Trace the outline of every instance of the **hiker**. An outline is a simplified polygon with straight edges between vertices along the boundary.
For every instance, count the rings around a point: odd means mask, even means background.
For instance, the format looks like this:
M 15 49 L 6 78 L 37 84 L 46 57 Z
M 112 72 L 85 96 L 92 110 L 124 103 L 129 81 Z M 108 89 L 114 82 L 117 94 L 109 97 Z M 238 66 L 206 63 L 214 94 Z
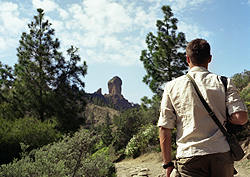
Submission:
M 163 159 L 163 168 L 166 169 L 166 176 L 169 177 L 174 167 L 171 157 L 171 129 L 177 128 L 176 142 L 177 146 L 176 157 L 176 169 L 182 177 L 233 177 L 234 171 L 233 160 L 230 154 L 230 148 L 223 133 L 213 120 L 206 109 L 198 96 L 193 84 L 186 74 L 167 83 L 165 86 L 161 104 L 160 115 L 158 123 L 160 138 L 160 142 Z M 186 50 L 186 58 L 190 69 L 188 73 L 194 80 L 199 88 L 202 95 L 223 126 L 227 119 L 226 108 L 230 116 L 230 122 L 233 124 L 243 125 L 248 122 L 247 113 L 247 109 L 243 102 L 239 97 L 239 93 L 232 81 L 227 77 L 227 91 L 225 94 L 225 89 L 221 77 L 208 71 L 208 65 L 211 61 L 212 57 L 210 53 L 210 45 L 205 39 L 195 39 L 188 43 Z

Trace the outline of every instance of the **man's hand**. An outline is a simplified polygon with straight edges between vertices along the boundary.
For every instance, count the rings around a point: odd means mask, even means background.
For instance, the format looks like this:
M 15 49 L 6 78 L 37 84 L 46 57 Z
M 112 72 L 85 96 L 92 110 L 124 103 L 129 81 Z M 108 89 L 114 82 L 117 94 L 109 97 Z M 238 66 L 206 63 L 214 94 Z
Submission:
M 246 124 L 248 120 L 247 114 L 248 113 L 244 111 L 240 111 L 240 112 L 233 113 L 230 118 L 232 119 L 230 120 L 229 121 L 233 124 L 242 125 Z
M 166 177 L 170 177 L 170 175 L 174 168 L 174 166 L 170 167 L 169 167 L 165 170 L 166 174 Z

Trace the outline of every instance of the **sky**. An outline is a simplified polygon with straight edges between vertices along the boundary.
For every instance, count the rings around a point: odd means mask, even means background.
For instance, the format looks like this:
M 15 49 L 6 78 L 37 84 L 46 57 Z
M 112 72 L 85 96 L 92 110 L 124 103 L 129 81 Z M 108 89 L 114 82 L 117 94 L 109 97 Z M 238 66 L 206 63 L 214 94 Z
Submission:
M 19 45 L 19 41 L 23 32 L 28 32 L 28 25 L 38 13 L 36 8 L 42 8 L 45 12 L 45 19 L 48 19 L 55 31 L 55 37 L 59 39 L 61 45 L 60 50 L 66 58 L 66 50 L 72 45 L 79 48 L 79 54 L 82 61 L 86 61 L 88 66 L 88 73 L 83 79 L 86 85 L 84 90 L 89 93 L 93 93 L 100 88 L 102 89 L 102 94 L 108 94 L 108 81 L 115 76 L 122 78 L 122 95 L 130 102 L 137 103 L 141 103 L 140 99 L 145 96 L 151 98 L 153 94 L 147 85 L 141 81 L 146 72 L 140 59 L 141 51 L 148 48 L 145 41 L 147 35 L 150 31 L 157 35 L 156 20 L 163 20 L 164 15 L 161 10 L 162 5 L 170 5 L 175 18 L 178 18 L 178 32 L 184 32 L 187 41 L 197 38 L 202 38 L 207 40 L 211 46 L 212 61 L 209 67 L 210 71 L 219 75 L 230 77 L 245 70 L 250 70 L 249 54 L 250 50 L 250 0 L 142 0 L 32 0 L 0 0 L 0 61 L 4 64 L 11 66 L 18 62 L 17 53 L 16 49 Z

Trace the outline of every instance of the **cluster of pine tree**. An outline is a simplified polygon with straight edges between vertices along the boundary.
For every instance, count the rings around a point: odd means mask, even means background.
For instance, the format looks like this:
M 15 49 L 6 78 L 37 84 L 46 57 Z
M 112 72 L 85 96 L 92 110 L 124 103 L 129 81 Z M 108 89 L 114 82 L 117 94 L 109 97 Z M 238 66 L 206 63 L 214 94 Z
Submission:
M 42 9 L 38 9 L 38 15 L 34 17 L 33 21 L 28 25 L 29 33 L 23 33 L 17 49 L 17 53 L 18 61 L 13 68 L 7 65 L 0 63 L 0 85 L 1 89 L 0 96 L 0 110 L 1 132 L 0 163 L 7 163 L 14 159 L 10 154 L 15 154 L 14 157 L 18 157 L 19 141 L 24 141 L 31 142 L 28 132 L 33 133 L 33 139 L 42 141 L 34 143 L 33 149 L 48 143 L 51 138 L 54 140 L 58 138 L 58 134 L 68 133 L 72 133 L 78 130 L 85 122 L 85 118 L 83 113 L 86 102 L 84 98 L 84 83 L 82 79 L 87 72 L 87 66 L 85 62 L 80 63 L 82 59 L 76 54 L 78 49 L 72 46 L 67 50 L 67 59 L 58 50 L 60 47 L 60 41 L 55 37 L 55 31 L 51 27 L 51 23 L 44 19 L 44 13 Z M 37 137 L 38 134 L 43 135 L 43 139 Z M 48 127 L 43 129 L 41 127 Z M 48 134 L 45 134 L 46 130 Z

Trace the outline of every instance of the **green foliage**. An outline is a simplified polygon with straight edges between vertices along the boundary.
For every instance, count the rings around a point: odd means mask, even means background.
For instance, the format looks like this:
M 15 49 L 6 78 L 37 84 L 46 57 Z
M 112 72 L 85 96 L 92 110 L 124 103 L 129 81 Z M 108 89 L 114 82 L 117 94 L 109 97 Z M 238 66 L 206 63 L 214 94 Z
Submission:
M 162 11 L 164 15 L 164 21 L 158 20 L 156 24 L 157 30 L 157 37 L 151 32 L 147 35 L 146 40 L 148 50 L 142 50 L 140 59 L 143 63 L 145 69 L 147 73 L 143 78 L 143 82 L 149 86 L 153 93 L 160 95 L 162 94 L 162 86 L 165 82 L 170 81 L 174 78 L 178 77 L 184 74 L 187 70 L 187 64 L 185 55 L 184 51 L 187 43 L 183 32 L 177 33 L 177 25 L 178 19 L 174 18 L 170 6 L 163 6 Z
M 88 98 L 87 99 L 92 103 L 99 106 L 112 108 L 113 109 L 117 109 L 114 104 L 112 100 L 111 98 L 110 100 L 110 98 L 105 101 L 104 100 L 103 98 L 99 98 L 98 96 L 91 97 L 90 95 L 86 97 Z
M 241 98 L 244 102 L 247 108 L 248 114 L 248 120 L 249 120 L 247 124 L 243 125 L 243 131 L 241 133 L 237 133 L 236 135 L 238 140 L 242 141 L 245 140 L 246 140 L 246 138 L 250 136 L 250 121 L 249 123 L 250 119 L 250 88 L 245 88 L 240 92 L 240 96 Z M 250 83 L 249 81 L 248 85 Z
M 159 117 L 159 115 L 160 97 L 156 95 L 151 99 L 146 98 L 148 97 L 144 97 L 142 100 L 142 104 L 141 108 L 136 108 L 125 110 L 121 112 L 120 116 L 114 116 L 113 121 L 113 122 L 116 127 L 115 131 L 113 131 L 114 144 L 113 144 L 116 150 L 124 149 L 128 143 L 128 142 L 133 136 L 134 135 L 138 133 L 142 126 L 150 124 L 156 125 Z
M 91 112 L 90 116 L 89 120 L 90 118 L 90 123 L 91 125 L 90 130 L 94 130 L 95 126 L 94 128 L 94 122 L 95 124 L 94 120 L 94 116 L 93 112 Z
M 241 98 L 244 102 L 247 107 L 248 111 L 248 118 L 250 122 L 250 90 L 249 86 L 250 82 L 250 71 L 245 70 L 241 73 L 238 73 L 232 76 L 232 79 L 235 85 L 240 92 L 240 96 Z M 236 135 L 238 140 L 242 141 L 246 139 L 246 138 L 250 136 L 250 130 L 249 132 L 250 124 L 249 122 L 243 126 L 243 130 L 241 133 L 237 133 Z
M 232 76 L 232 79 L 235 85 L 239 90 L 240 91 L 242 91 L 250 82 L 250 71 L 244 70 L 244 72 L 240 73 L 238 73 Z
M 149 121 L 153 124 L 157 124 L 160 112 L 159 113 L 160 109 L 161 97 L 156 94 L 151 98 L 153 99 L 150 99 L 147 97 L 146 96 L 141 99 L 142 102 L 141 105 L 142 110 L 143 108 L 144 114 L 145 119 Z
M 1 113 L 4 118 L 14 120 L 14 119 L 26 116 L 32 116 L 43 121 L 56 117 L 58 122 L 57 129 L 63 132 L 73 132 L 80 128 L 79 127 L 85 123 L 85 118 L 83 113 L 86 102 L 83 89 L 85 85 L 82 79 L 87 74 L 87 66 L 85 61 L 81 63 L 81 58 L 76 54 L 78 49 L 72 46 L 67 51 L 68 58 L 66 59 L 61 55 L 63 54 L 57 50 L 60 48 L 60 41 L 55 37 L 55 30 L 51 28 L 51 23 L 47 20 L 44 19 L 44 11 L 41 9 L 37 9 L 38 15 L 34 17 L 33 21 L 28 25 L 29 33 L 23 32 L 17 49 L 18 63 L 14 65 L 14 69 L 0 63 L 0 82 L 1 86 L 0 101 L 0 109 Z
M 102 155 L 92 156 L 89 152 L 93 146 L 95 142 L 97 137 L 91 133 L 81 128 L 80 131 L 75 133 L 73 137 L 68 136 L 64 136 L 61 141 L 56 143 L 45 146 L 39 149 L 34 150 L 27 154 L 19 161 L 15 160 L 13 163 L 6 165 L 1 166 L 0 176 L 18 176 L 22 177 L 33 176 L 72 176 L 79 177 L 77 176 L 94 177 L 98 176 L 102 177 L 111 176 L 114 174 L 115 170 L 114 164 L 109 161 Z
M 54 128 L 56 126 L 56 122 L 54 120 L 50 120 L 43 122 L 32 117 L 23 117 L 25 118 L 18 119 L 14 121 L 8 120 L 1 118 L 0 119 L 0 127 L 1 125 L 0 132 L 0 164 L 7 163 L 11 161 L 15 158 L 19 158 L 19 154 L 21 153 L 21 148 L 19 144 L 21 143 L 21 142 L 29 145 L 29 149 L 27 150 L 30 150 L 34 148 L 42 147 L 42 146 L 58 140 L 61 136 Z
M 112 133 L 112 129 L 110 127 L 110 117 L 108 111 L 105 118 L 105 124 L 104 122 L 103 128 L 101 134 L 101 139 L 103 142 L 105 146 L 109 146 L 112 142 L 113 140 Z
M 131 138 L 125 149 L 125 154 L 128 156 L 136 157 L 140 154 L 147 152 L 149 146 L 155 146 L 159 145 L 158 132 L 158 127 L 154 125 L 146 125 L 148 126 L 143 126 L 139 132 Z
M 0 117 L 2 117 L 7 120 L 11 120 L 13 121 L 18 118 L 23 117 L 22 113 L 21 115 L 19 111 L 14 111 L 17 110 L 15 106 L 16 105 L 14 105 L 11 103 L 5 102 L 3 101 L 0 105 Z
M 240 96 L 241 98 L 244 102 L 248 109 L 248 115 L 250 115 L 250 88 L 246 89 L 244 89 L 240 92 Z
M 11 89 L 15 79 L 13 75 L 13 69 L 7 65 L 3 65 L 0 61 L 0 86 L 1 90 L 0 95 L 0 116 L 5 118 L 6 119 L 14 120 L 15 118 L 24 117 L 24 115 L 19 109 L 17 105 L 13 101 L 15 97 L 10 92 L 10 87 Z
M 99 156 L 104 155 L 107 161 L 108 160 L 112 161 L 116 160 L 116 152 L 113 146 L 111 145 L 107 146 L 109 147 L 104 147 L 101 149 L 95 152 L 92 156 L 95 157 Z
M 126 110 L 118 116 L 114 116 L 113 121 L 114 125 L 116 126 L 116 130 L 113 132 L 114 142 L 114 146 L 116 150 L 119 150 L 125 147 L 130 139 L 132 138 L 132 136 L 138 132 L 141 126 L 145 125 L 148 122 L 144 122 L 143 116 L 143 112 L 136 108 L 132 109 L 130 109 Z

